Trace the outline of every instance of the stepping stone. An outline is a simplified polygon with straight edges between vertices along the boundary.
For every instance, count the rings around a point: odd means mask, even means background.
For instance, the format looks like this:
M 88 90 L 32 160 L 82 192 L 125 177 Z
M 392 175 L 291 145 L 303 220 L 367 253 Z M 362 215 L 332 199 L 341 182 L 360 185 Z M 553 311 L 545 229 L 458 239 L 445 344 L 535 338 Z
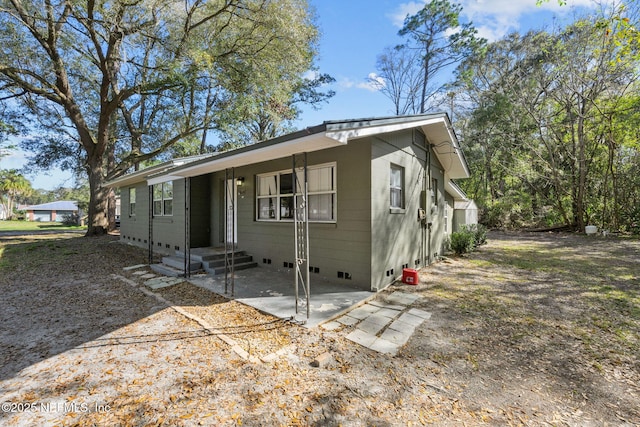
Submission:
M 413 329 L 410 331 L 399 331 L 389 328 L 384 331 L 380 338 L 384 340 L 390 341 L 398 346 L 401 346 L 405 344 L 413 334 Z
M 339 322 L 344 325 L 349 326 L 353 325 L 359 322 L 360 320 L 353 317 L 350 317 L 349 315 L 345 315 L 337 319 L 337 322 Z
M 321 325 L 322 328 L 328 331 L 332 331 L 337 329 L 343 326 L 340 322 L 336 321 L 331 321 Z
M 430 319 L 432 313 L 416 308 L 411 308 L 407 313 L 412 315 L 415 316 L 420 317 L 425 320 Z
M 346 336 L 346 338 L 354 342 L 366 347 L 370 348 L 371 345 L 376 341 L 377 337 L 364 331 L 356 329 Z
M 145 271 L 136 271 L 132 273 L 134 274 L 132 275 L 140 276 L 148 273 Z
M 128 271 L 137 269 L 148 266 L 146 265 L 148 264 L 137 264 L 139 265 L 135 265 L 126 267 L 123 268 L 124 271 Z
M 365 319 L 359 324 L 358 324 L 356 328 L 372 335 L 376 335 L 379 332 L 386 326 L 389 321 L 389 319 L 385 317 L 381 316 L 375 316 L 377 315 L 373 315 Z
M 406 305 L 410 305 L 414 302 L 420 298 L 420 296 L 413 294 L 406 293 L 398 291 L 395 291 L 386 298 L 388 302 L 397 304 Z
M 383 316 L 389 320 L 393 319 L 399 315 L 400 311 L 388 308 L 381 308 L 378 312 L 374 313 L 381 316 Z
M 377 338 L 374 342 L 369 348 L 375 351 L 392 355 L 396 354 L 398 349 L 398 345 L 394 344 L 394 343 L 382 338 Z
M 185 280 L 181 278 L 165 277 L 164 275 L 163 277 L 159 277 L 147 280 L 144 284 L 154 290 L 171 286 L 181 283 Z
M 415 316 L 407 312 L 408 313 L 404 313 L 395 321 L 399 321 L 413 326 L 414 328 L 419 326 L 423 323 L 425 319 L 421 317 Z
M 149 273 L 148 274 L 140 275 L 141 279 L 150 279 L 158 276 L 154 275 L 156 274 Z
M 405 305 L 401 305 L 393 304 L 383 301 L 381 301 L 375 300 L 368 303 L 371 305 L 373 305 L 378 307 L 401 311 L 405 309 L 406 307 Z
M 347 314 L 350 316 L 361 320 L 378 311 L 380 308 L 369 304 L 365 304 L 352 310 Z

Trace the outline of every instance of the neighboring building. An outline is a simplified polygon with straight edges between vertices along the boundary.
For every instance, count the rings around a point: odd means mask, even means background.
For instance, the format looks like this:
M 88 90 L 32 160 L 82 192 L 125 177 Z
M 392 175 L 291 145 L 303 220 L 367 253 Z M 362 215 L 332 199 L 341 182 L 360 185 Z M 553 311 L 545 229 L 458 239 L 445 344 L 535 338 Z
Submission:
M 62 222 L 67 215 L 75 215 L 80 218 L 80 211 L 75 201 L 57 201 L 36 205 L 24 206 L 19 209 L 26 211 L 26 219 L 30 221 L 51 222 Z
M 1 203 L 0 205 L 0 220 L 3 220 L 8 219 L 8 215 L 6 212 L 5 208 Z
M 175 160 L 115 179 L 107 185 L 121 188 L 121 240 L 164 253 L 176 251 L 189 252 L 192 248 L 219 247 L 230 243 L 250 254 L 263 267 L 288 269 L 304 262 L 304 271 L 309 270 L 313 276 L 340 281 L 371 291 L 380 290 L 400 276 L 404 267 L 418 268 L 432 262 L 443 253 L 446 238 L 453 228 L 455 202 L 468 201 L 463 192 L 450 180 L 469 177 L 468 166 L 446 113 L 325 122 L 321 125 L 224 153 Z M 297 261 L 295 249 L 308 244 L 309 256 Z M 306 180 L 308 223 L 301 208 Z

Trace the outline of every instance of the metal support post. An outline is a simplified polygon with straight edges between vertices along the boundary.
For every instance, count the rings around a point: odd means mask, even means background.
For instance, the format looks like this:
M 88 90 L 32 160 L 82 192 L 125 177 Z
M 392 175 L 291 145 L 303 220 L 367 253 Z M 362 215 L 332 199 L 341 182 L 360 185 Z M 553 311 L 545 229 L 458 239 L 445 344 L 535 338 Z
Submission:
M 303 153 L 303 165 L 301 169 L 301 179 L 298 178 L 298 171 L 295 153 L 292 157 L 293 202 L 294 208 L 294 231 L 295 263 L 295 277 L 294 281 L 296 302 L 296 313 L 299 313 L 299 287 L 301 283 L 305 296 L 304 304 L 306 307 L 306 315 L 308 320 L 310 313 L 310 290 L 309 261 L 309 235 L 308 212 L 308 186 L 307 163 L 307 154 Z
M 229 293 L 227 288 L 231 287 L 231 296 L 234 297 L 235 277 L 235 251 L 236 247 L 235 236 L 235 206 L 236 202 L 235 197 L 236 192 L 235 169 L 231 167 L 231 170 L 225 168 L 225 180 L 224 184 L 225 198 L 225 237 L 224 241 L 225 249 L 225 294 Z
M 184 274 L 185 278 L 189 278 L 191 269 L 190 264 L 190 220 L 190 192 L 191 178 L 187 176 L 184 180 L 185 204 L 184 208 L 185 216 L 185 228 L 184 233 L 185 237 L 184 246 Z

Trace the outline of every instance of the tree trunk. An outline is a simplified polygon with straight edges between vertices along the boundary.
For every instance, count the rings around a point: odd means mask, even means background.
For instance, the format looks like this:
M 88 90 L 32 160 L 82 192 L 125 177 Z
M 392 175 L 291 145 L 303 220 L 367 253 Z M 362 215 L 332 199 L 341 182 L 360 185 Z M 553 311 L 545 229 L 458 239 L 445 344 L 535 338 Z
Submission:
M 107 215 L 108 197 L 111 189 L 102 186 L 104 177 L 103 172 L 102 158 L 92 159 L 90 157 L 88 167 L 90 195 L 88 218 L 89 222 L 87 231 L 85 236 L 97 236 L 106 234 L 108 229 L 108 220 Z

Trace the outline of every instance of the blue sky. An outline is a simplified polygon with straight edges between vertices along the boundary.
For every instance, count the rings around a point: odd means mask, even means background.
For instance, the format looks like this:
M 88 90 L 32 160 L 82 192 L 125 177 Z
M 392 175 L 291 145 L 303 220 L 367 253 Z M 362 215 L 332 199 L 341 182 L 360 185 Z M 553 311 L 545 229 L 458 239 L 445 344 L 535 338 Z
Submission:
M 397 35 L 405 16 L 416 12 L 426 3 L 422 0 L 405 2 L 390 0 L 308 0 L 316 12 L 318 25 L 321 32 L 319 57 L 317 63 L 321 72 L 331 74 L 337 80 L 331 87 L 337 94 L 318 111 L 307 107 L 295 125 L 300 128 L 319 124 L 326 120 L 336 120 L 391 115 L 393 110 L 391 102 L 367 83 L 367 77 L 376 72 L 376 58 L 386 47 L 398 44 L 401 40 Z M 594 7 L 593 0 L 568 0 L 567 6 L 559 7 L 557 0 L 551 0 L 538 7 L 535 0 L 462 0 L 463 18 L 472 20 L 480 35 L 492 42 L 513 31 L 525 32 L 532 28 L 536 29 L 570 20 L 575 12 L 574 7 Z M 57 170 L 44 173 L 27 175 L 34 188 L 52 189 L 62 185 L 69 186 L 74 185 L 70 174 Z M 26 162 L 27 153 L 18 152 L 0 161 L 0 169 L 21 168 Z

